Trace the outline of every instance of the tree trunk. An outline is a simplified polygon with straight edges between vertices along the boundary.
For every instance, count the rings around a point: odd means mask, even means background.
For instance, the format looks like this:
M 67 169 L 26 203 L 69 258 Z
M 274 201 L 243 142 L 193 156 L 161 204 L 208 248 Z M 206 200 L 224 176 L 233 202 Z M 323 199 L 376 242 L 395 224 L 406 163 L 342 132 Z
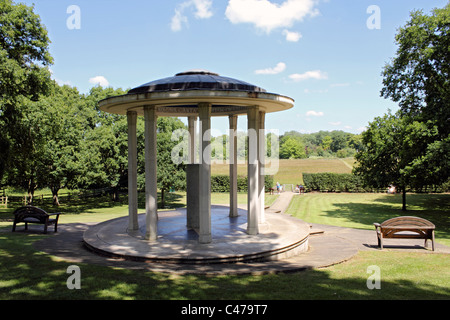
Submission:
M 402 211 L 406 211 L 407 210 L 406 207 L 406 187 L 403 187 L 402 190 Z
M 58 194 L 59 188 L 51 188 L 53 199 L 53 206 L 58 206 L 60 205 L 58 197 Z
M 165 207 L 165 200 L 164 197 L 165 199 L 165 194 L 164 190 L 165 192 L 164 188 L 162 189 L 161 190 L 161 208 L 164 209 Z
M 113 201 L 115 202 L 120 201 L 119 196 L 119 187 L 117 186 L 113 188 Z
M 33 179 L 31 177 L 28 182 L 28 189 L 27 187 L 28 194 L 27 205 L 32 205 L 33 203 L 34 192 L 36 188 L 36 184 L 35 184 Z

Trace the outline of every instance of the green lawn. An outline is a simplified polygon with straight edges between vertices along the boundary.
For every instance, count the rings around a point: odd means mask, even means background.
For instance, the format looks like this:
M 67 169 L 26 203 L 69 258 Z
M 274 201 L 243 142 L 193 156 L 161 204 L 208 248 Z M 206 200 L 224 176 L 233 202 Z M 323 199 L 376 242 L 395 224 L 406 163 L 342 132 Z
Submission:
M 388 219 L 396 216 L 407 215 L 418 216 L 431 221 L 437 226 L 435 231 L 436 241 L 450 246 L 450 194 L 407 194 L 407 212 L 401 211 L 402 203 L 402 197 L 400 194 L 394 195 L 378 193 L 309 193 L 304 195 L 295 196 L 286 212 L 307 222 L 362 229 L 374 229 L 373 223 L 376 222 L 380 223 Z
M 11 221 L 4 221 L 9 214 L 3 209 L 4 213 L 0 215 L 4 227 L 0 233 L 0 299 L 178 299 L 237 299 L 282 299 L 286 300 L 297 299 L 450 299 L 450 260 L 447 254 L 382 251 L 364 251 L 345 263 L 326 268 L 289 274 L 277 274 L 252 276 L 246 275 L 202 276 L 198 275 L 180 276 L 137 270 L 130 270 L 78 263 L 82 275 L 81 290 L 68 290 L 66 286 L 68 266 L 72 264 L 33 249 L 32 242 L 51 235 L 10 233 Z M 372 222 L 400 214 L 400 197 L 381 194 L 317 194 L 294 197 L 288 212 L 309 222 L 323 223 L 360 228 L 372 228 Z M 409 213 L 426 217 L 438 225 L 436 236 L 438 242 L 449 244 L 448 202 L 450 195 L 408 195 Z M 70 206 L 66 204 L 61 206 L 64 210 L 72 209 L 74 213 L 61 216 L 61 223 L 102 221 L 127 214 L 127 203 L 114 203 L 105 198 L 100 198 L 90 203 L 76 202 Z M 368 276 L 367 267 L 376 264 L 381 270 L 381 290 L 369 290 L 366 285 Z M 228 202 L 228 196 L 221 194 L 213 194 L 213 203 Z M 175 206 L 181 206 L 185 195 L 177 193 L 172 195 Z M 240 193 L 240 202 L 246 203 L 246 195 Z M 273 201 L 277 196 L 271 196 L 268 201 Z
M 450 299 L 449 288 L 450 268 L 448 255 L 438 254 L 394 252 L 385 251 L 361 252 L 350 261 L 327 268 L 287 274 L 260 275 L 256 276 L 241 275 L 206 276 L 192 275 L 180 276 L 137 270 L 132 270 L 77 263 L 81 270 L 81 290 L 67 290 L 66 283 L 68 276 L 67 267 L 72 264 L 34 250 L 31 244 L 44 236 L 6 233 L 0 233 L 0 299 L 48 299 L 52 300 L 67 299 L 157 299 L 196 300 L 201 299 L 216 300 L 227 299 L 231 300 L 254 299 L 260 300 L 335 299 L 406 299 Z M 367 267 L 375 264 L 381 268 L 381 290 L 369 290 L 366 285 L 368 276 Z

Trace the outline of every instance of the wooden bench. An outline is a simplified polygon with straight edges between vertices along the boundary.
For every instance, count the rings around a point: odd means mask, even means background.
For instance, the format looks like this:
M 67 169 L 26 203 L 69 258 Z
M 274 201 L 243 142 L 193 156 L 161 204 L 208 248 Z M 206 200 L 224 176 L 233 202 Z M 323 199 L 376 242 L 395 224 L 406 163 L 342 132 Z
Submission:
M 402 216 L 386 220 L 382 224 L 374 223 L 377 234 L 378 242 L 378 246 L 383 250 L 383 239 L 386 238 L 418 239 L 425 239 L 425 243 L 424 246 L 427 247 L 427 241 L 432 240 L 432 250 L 435 251 L 434 236 L 435 225 L 426 219 L 410 216 Z
M 13 233 L 16 228 L 16 224 L 21 222 L 25 223 L 25 230 L 29 229 L 28 228 L 28 223 L 44 224 L 44 233 L 47 233 L 47 229 L 49 225 L 54 225 L 54 232 L 57 232 L 57 226 L 60 213 L 48 213 L 42 209 L 32 206 L 25 206 L 20 208 L 19 208 L 14 211 L 14 221 L 12 229 Z M 54 216 L 56 218 L 50 218 Z

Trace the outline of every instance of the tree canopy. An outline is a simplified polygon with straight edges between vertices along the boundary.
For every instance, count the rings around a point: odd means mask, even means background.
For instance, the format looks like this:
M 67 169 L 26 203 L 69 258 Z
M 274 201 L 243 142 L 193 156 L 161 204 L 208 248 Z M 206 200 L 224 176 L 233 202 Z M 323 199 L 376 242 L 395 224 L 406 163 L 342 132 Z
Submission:
M 443 8 L 436 8 L 428 15 L 419 10 L 411 12 L 411 18 L 404 27 L 400 28 L 396 38 L 398 49 L 396 55 L 390 64 L 386 65 L 383 71 L 383 87 L 381 95 L 398 103 L 403 116 L 409 117 L 427 127 L 429 132 L 434 132 L 432 139 L 426 138 L 428 144 L 422 148 L 416 148 L 417 153 L 406 169 L 412 175 L 424 175 L 428 180 L 432 179 L 437 184 L 445 182 L 448 178 L 450 173 L 450 82 L 450 3 Z M 416 141 L 420 143 L 421 138 L 417 137 Z
M 362 134 L 363 147 L 357 155 L 358 165 L 354 172 L 364 177 L 367 183 L 377 187 L 386 187 L 391 183 L 403 189 L 403 209 L 406 210 L 405 195 L 407 187 L 418 188 L 429 185 L 439 185 L 449 180 L 450 148 L 450 129 L 448 125 L 450 116 L 450 87 L 449 83 L 450 53 L 450 3 L 442 9 L 434 9 L 429 16 L 420 11 L 412 11 L 410 20 L 399 31 L 395 38 L 398 48 L 396 55 L 383 71 L 383 87 L 380 95 L 399 103 L 400 110 L 394 116 L 390 113 L 371 122 L 367 131 Z
M 50 73 L 48 66 L 52 64 L 53 60 L 49 52 L 50 41 L 47 32 L 38 15 L 33 12 L 33 8 L 22 4 L 15 4 L 10 0 L 0 1 L 0 129 L 1 133 L 0 138 L 0 180 L 1 181 L 7 167 L 16 161 L 20 153 L 15 150 L 16 145 L 20 144 L 20 133 L 27 129 L 21 127 L 23 123 L 24 111 L 22 107 L 29 100 L 37 101 L 41 95 L 48 95 L 51 89 Z

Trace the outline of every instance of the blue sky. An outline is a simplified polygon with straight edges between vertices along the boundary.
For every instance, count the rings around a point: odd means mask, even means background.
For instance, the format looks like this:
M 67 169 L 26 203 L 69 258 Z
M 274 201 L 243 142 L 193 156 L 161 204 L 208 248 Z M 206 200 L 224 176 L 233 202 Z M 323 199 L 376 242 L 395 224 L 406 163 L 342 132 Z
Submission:
M 48 31 L 52 42 L 50 50 L 55 62 L 51 67 L 53 78 L 60 83 L 77 87 L 84 94 L 97 84 L 117 88 L 129 89 L 150 81 L 166 77 L 191 69 L 205 69 L 230 77 L 246 81 L 264 88 L 268 91 L 288 96 L 295 100 L 295 106 L 291 110 L 266 115 L 266 128 L 279 130 L 280 134 L 292 130 L 306 133 L 324 130 L 341 130 L 358 134 L 375 117 L 397 108 L 395 103 L 380 97 L 382 68 L 396 53 L 394 38 L 398 28 L 406 23 L 412 10 L 420 9 L 428 13 L 432 8 L 445 6 L 447 0 L 257 0 L 131 0 L 127 1 L 111 0 L 29 0 L 21 2 L 34 5 Z M 224 134 L 227 127 L 227 118 L 215 118 L 211 124 Z M 240 117 L 237 124 L 240 129 L 246 128 L 246 117 Z M 80 12 L 73 11 L 71 5 L 76 5 Z

